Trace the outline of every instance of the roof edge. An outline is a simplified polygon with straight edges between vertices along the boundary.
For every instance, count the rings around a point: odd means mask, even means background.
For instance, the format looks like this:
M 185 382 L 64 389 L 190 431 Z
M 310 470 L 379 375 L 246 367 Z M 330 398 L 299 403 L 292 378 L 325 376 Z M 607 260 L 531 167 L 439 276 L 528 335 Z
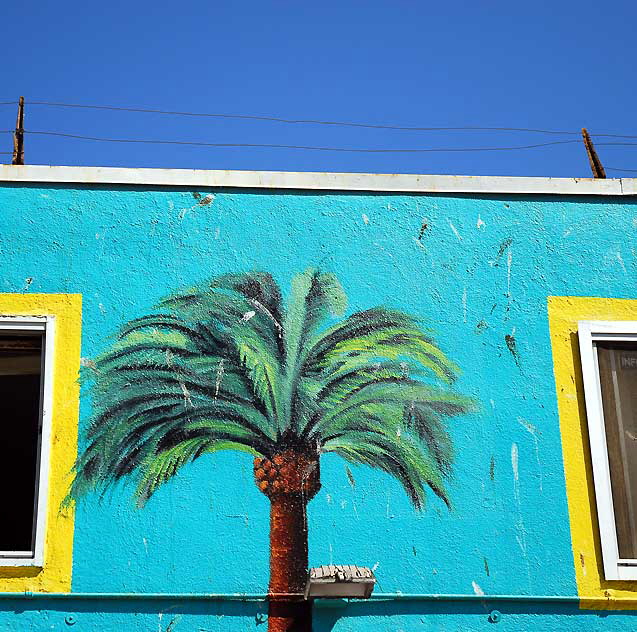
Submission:
M 386 192 L 444 193 L 596 195 L 637 195 L 637 178 L 613 179 L 529 177 L 348 173 L 210 170 L 60 166 L 30 165 L 22 166 L 0 165 L 0 182 L 90 184 L 243 188 Z

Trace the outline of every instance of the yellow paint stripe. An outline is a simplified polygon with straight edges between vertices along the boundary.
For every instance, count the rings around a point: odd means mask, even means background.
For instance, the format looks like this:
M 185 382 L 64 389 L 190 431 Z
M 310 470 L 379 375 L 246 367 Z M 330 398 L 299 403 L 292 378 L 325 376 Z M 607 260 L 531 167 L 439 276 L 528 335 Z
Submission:
M 554 297 L 548 297 L 548 312 L 562 444 L 576 581 L 581 608 L 592 609 L 634 609 L 637 602 L 637 581 L 606 581 L 603 576 L 602 558 L 597 519 L 585 406 L 577 333 L 577 322 L 581 320 L 597 320 L 620 321 L 637 320 L 637 300 L 623 299 L 579 297 Z
M 68 592 L 71 588 L 74 512 L 72 508 L 62 508 L 62 503 L 68 488 L 70 471 L 76 458 L 79 409 L 79 386 L 78 381 L 80 362 L 81 328 L 81 294 L 0 294 L 0 315 L 55 316 L 55 325 L 52 423 L 46 530 L 43 567 L 0 567 L 0 592 Z

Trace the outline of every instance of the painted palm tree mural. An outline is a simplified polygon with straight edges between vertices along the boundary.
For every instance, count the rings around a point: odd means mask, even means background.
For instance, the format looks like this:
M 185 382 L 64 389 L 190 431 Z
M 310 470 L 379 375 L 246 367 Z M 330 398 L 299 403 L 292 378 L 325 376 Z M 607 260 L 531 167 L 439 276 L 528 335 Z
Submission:
M 472 401 L 449 389 L 458 371 L 416 319 L 400 310 L 377 307 L 344 316 L 347 298 L 336 276 L 311 269 L 294 276 L 287 301 L 271 275 L 259 272 L 221 275 L 196 287 L 179 291 L 160 302 L 156 312 L 124 324 L 113 346 L 96 360 L 92 372 L 93 413 L 84 453 L 78 459 L 71 497 L 78 498 L 90 491 L 102 491 L 126 476 L 135 480 L 138 505 L 142 507 L 154 492 L 190 461 L 220 450 L 239 450 L 253 454 L 256 485 L 270 500 L 270 632 L 310 629 L 310 605 L 302 600 L 308 565 L 307 505 L 320 488 L 320 455 L 333 451 L 349 462 L 379 468 L 399 480 L 417 510 L 423 507 L 427 488 L 449 505 L 445 482 L 451 471 L 453 449 L 444 419 L 467 411 Z

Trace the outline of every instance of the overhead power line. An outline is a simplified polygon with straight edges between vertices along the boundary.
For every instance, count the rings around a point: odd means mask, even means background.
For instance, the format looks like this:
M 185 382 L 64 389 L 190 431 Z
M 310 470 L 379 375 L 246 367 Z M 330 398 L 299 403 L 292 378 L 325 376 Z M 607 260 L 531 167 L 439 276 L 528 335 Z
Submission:
M 608 166 L 604 168 L 607 170 L 619 172 L 624 172 L 637 173 L 637 169 L 630 169 L 620 168 L 608 167 Z
M 597 143 L 598 146 L 636 146 L 637 144 L 636 142 L 605 142 L 601 143 Z
M 264 121 L 292 124 L 307 124 L 337 126 L 376 129 L 411 131 L 506 131 L 563 135 L 579 135 L 578 131 L 564 130 L 552 130 L 536 128 L 473 126 L 439 127 L 407 126 L 392 124 L 377 124 L 349 121 L 338 121 L 314 119 L 298 119 L 270 116 L 228 113 L 210 113 L 133 107 L 127 106 L 114 106 L 94 104 L 84 104 L 30 100 L 27 104 L 53 107 L 74 108 L 143 113 L 185 116 Z M 637 136 L 629 136 L 613 134 L 592 134 L 591 136 L 602 136 L 628 138 L 637 138 Z M 3 103 L 8 105 L 18 103 L 12 101 Z
M 129 106 L 116 106 L 93 104 L 84 104 L 30 100 L 26 104 L 51 107 L 74 108 L 169 115 L 247 120 L 263 121 L 293 124 L 307 124 L 390 130 L 415 131 L 493 131 L 516 132 L 579 136 L 579 132 L 570 130 L 552 130 L 537 128 L 507 127 L 472 126 L 440 127 L 407 126 L 392 124 L 378 124 L 350 121 L 337 121 L 313 119 L 298 119 L 270 116 L 227 113 L 208 113 L 133 107 Z M 636 138 L 637 135 L 628 135 L 605 133 L 589 134 L 593 137 Z M 3 101 L 0 105 L 15 105 L 19 101 Z
M 33 101 L 29 100 L 27 104 L 45 106 L 104 110 L 186 116 L 251 120 L 275 122 L 293 124 L 312 124 L 377 129 L 412 131 L 511 131 L 554 134 L 578 135 L 578 132 L 526 128 L 500 127 L 464 126 L 458 127 L 417 127 L 388 124 L 377 124 L 357 122 L 310 119 L 292 119 L 280 117 L 240 114 L 191 112 L 187 111 L 176 111 L 147 108 L 127 107 L 87 104 L 63 103 L 59 102 Z
M 79 135 L 59 132 L 28 130 L 24 133 L 31 134 L 44 135 L 101 142 L 159 144 L 215 147 L 272 148 L 293 149 L 338 152 L 371 153 L 418 153 L 441 152 L 473 152 L 519 150 L 530 149 L 554 145 L 579 143 L 579 140 L 562 140 L 536 144 L 506 147 L 481 147 L 457 148 L 453 147 L 439 148 L 402 148 L 398 149 L 380 148 L 356 148 L 275 144 L 237 143 L 215 143 L 199 141 L 166 140 L 148 139 L 130 139 L 99 137 Z

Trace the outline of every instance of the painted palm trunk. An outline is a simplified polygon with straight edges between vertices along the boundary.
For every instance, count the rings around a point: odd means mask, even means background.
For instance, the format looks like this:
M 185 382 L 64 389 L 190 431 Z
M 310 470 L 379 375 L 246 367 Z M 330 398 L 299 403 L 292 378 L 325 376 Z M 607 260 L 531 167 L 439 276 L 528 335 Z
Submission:
M 320 488 L 320 456 L 331 451 L 350 462 L 381 469 L 399 480 L 417 510 L 424 507 L 427 488 L 449 505 L 446 486 L 453 460 L 452 442 L 446 428 L 446 418 L 466 412 L 473 402 L 451 389 L 458 371 L 415 317 L 396 309 L 376 307 L 345 316 L 347 298 L 336 276 L 312 268 L 294 277 L 286 301 L 272 275 L 258 272 L 222 275 L 195 287 L 183 289 L 161 301 L 153 313 L 124 324 L 112 346 L 89 368 L 93 409 L 85 450 L 77 462 L 70 497 L 77 498 L 90 491 L 102 491 L 126 476 L 135 480 L 137 504 L 142 507 L 156 490 L 190 461 L 220 450 L 239 450 L 253 454 L 255 483 L 270 501 L 270 632 L 311 629 L 311 605 L 303 599 L 308 563 L 307 505 Z

